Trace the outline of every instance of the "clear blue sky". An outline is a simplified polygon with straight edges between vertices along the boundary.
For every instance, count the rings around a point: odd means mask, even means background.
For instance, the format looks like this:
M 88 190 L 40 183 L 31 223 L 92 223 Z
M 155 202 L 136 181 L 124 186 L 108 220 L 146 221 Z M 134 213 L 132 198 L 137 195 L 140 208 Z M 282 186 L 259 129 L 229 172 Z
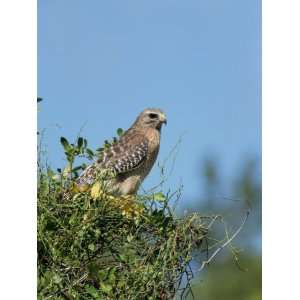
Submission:
M 38 0 L 38 95 L 44 98 L 39 111 L 39 128 L 46 128 L 46 139 L 49 160 L 54 168 L 64 165 L 62 150 L 59 143 L 59 137 L 75 138 L 84 123 L 83 134 L 94 148 L 101 145 L 104 140 L 113 136 L 118 127 L 127 128 L 141 110 L 147 107 L 160 107 L 167 113 L 168 124 L 162 131 L 162 146 L 158 160 L 162 161 L 184 132 L 172 179 L 168 182 L 170 186 L 177 186 L 181 178 L 184 185 L 184 195 L 194 196 L 200 193 L 200 161 L 210 153 L 218 155 L 223 174 L 229 177 L 236 172 L 245 158 L 249 156 L 260 157 L 260 96 L 261 92 L 260 75 L 260 0 L 204 0 L 188 1 L 152 0 L 118 1 Z M 144 187 L 149 187 L 158 181 L 158 168 L 154 168 Z

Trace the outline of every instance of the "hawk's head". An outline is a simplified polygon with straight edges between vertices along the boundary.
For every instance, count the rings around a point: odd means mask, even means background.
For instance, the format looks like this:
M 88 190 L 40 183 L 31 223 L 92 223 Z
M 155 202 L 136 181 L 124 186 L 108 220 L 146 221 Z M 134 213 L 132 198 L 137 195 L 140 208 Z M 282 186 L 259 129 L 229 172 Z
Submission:
M 134 126 L 155 128 L 159 130 L 161 129 L 162 124 L 167 124 L 167 121 L 166 116 L 162 110 L 153 108 L 148 108 L 141 112 L 134 124 Z

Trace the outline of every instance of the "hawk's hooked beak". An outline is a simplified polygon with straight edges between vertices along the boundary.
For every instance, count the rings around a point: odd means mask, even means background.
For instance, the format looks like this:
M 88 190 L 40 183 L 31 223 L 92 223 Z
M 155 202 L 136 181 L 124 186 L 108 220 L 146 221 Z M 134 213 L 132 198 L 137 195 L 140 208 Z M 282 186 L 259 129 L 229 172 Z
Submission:
M 160 114 L 160 120 L 162 124 L 163 122 L 166 126 L 167 122 L 167 119 L 165 115 L 164 114 Z

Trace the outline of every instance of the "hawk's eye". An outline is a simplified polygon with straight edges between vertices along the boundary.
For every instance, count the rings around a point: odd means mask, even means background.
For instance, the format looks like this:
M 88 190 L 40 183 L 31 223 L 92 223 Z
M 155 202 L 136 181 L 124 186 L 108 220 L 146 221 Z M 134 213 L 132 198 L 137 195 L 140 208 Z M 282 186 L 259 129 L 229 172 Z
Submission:
M 154 113 L 150 113 L 149 115 L 150 119 L 155 119 L 159 116 L 158 115 Z

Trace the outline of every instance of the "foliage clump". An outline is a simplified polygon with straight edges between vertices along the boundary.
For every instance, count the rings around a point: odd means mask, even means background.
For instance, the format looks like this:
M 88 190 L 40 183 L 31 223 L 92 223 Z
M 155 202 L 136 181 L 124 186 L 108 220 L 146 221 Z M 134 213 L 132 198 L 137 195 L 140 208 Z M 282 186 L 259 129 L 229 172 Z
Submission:
M 170 203 L 173 197 L 178 197 L 180 192 L 164 194 L 160 192 L 141 195 L 123 196 L 110 195 L 104 191 L 95 193 L 95 188 L 84 192 L 73 192 L 71 197 L 65 198 L 64 193 L 71 188 L 81 167 L 74 167 L 75 156 L 85 155 L 90 158 L 93 154 L 92 150 L 88 149 L 86 139 L 79 138 L 76 144 L 69 144 L 67 140 L 62 137 L 61 142 L 65 149 L 68 165 L 64 172 L 57 173 L 48 168 L 44 169 L 39 161 L 38 184 L 38 299 L 162 299 L 173 299 L 179 292 L 182 296 L 189 292 L 191 276 L 190 262 L 192 258 L 193 250 L 200 248 L 207 234 L 209 218 L 203 218 L 197 214 L 193 214 L 180 218 L 176 217 Z

